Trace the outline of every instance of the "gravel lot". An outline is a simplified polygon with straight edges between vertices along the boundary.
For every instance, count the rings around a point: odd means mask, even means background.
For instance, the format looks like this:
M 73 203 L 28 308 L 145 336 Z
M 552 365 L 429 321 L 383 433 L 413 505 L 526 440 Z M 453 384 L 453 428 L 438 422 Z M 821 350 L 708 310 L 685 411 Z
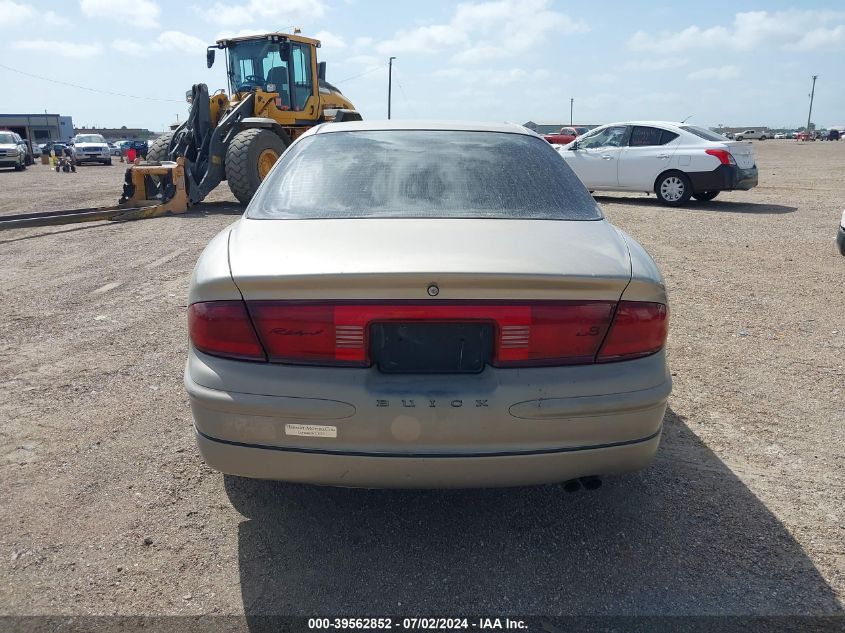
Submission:
M 0 246 L 0 612 L 10 614 L 502 614 L 842 614 L 845 595 L 845 260 L 834 249 L 837 222 L 845 203 L 845 143 L 756 142 L 761 186 L 680 209 L 665 208 L 643 195 L 600 197 L 607 216 L 646 245 L 666 276 L 673 309 L 669 351 L 675 383 L 658 460 L 638 474 L 608 478 L 599 491 L 565 494 L 559 487 L 472 491 L 373 491 L 315 488 L 227 478 L 205 467 L 195 449 L 182 375 L 186 346 L 186 293 L 192 266 L 207 241 L 242 212 L 224 185 L 191 214 L 125 224 L 98 223 L 1 232 Z M 81 166 L 77 174 L 58 174 L 39 164 L 22 173 L 0 170 L 0 214 L 110 204 L 118 198 L 124 166 Z

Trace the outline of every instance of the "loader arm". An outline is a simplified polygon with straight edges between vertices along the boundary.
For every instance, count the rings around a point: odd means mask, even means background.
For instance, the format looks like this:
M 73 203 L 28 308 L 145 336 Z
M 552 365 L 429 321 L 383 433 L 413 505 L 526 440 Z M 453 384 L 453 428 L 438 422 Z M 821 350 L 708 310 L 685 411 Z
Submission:
M 208 87 L 204 84 L 197 84 L 192 87 L 192 102 L 190 112 L 184 123 L 174 132 L 168 152 L 169 160 L 174 161 L 180 156 L 185 158 L 185 177 L 190 205 L 200 203 L 225 177 L 225 168 L 224 159 L 227 145 L 232 136 L 237 133 L 241 120 L 252 115 L 254 107 L 254 94 L 248 94 L 230 110 L 222 115 L 218 122 L 212 119 Z

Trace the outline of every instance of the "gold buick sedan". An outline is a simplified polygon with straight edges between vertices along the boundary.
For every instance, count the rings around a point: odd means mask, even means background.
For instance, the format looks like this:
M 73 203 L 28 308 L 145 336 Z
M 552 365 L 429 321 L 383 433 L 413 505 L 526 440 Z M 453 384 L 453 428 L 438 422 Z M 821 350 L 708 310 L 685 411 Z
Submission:
M 241 218 L 210 241 L 196 266 L 191 283 L 188 315 L 190 343 L 185 375 L 199 450 L 210 467 L 233 475 L 337 486 L 423 488 L 508 486 L 568 481 L 639 469 L 649 462 L 657 450 L 671 382 L 665 353 L 669 313 L 663 280 L 653 260 L 633 238 L 611 225 L 587 190 L 549 144 L 529 130 L 515 125 L 386 122 L 334 123 L 317 126 L 291 144 L 264 181 Z

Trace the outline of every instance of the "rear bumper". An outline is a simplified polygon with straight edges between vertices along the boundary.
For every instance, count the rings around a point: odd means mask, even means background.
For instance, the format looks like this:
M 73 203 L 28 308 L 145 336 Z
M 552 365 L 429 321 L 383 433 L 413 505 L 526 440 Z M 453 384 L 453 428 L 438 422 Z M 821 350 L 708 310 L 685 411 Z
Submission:
M 559 482 L 582 476 L 639 470 L 650 462 L 659 447 L 660 434 L 659 430 L 650 437 L 618 444 L 579 447 L 541 453 L 521 453 L 493 455 L 455 455 L 449 456 L 349 454 L 241 444 L 217 440 L 196 431 L 196 438 L 200 452 L 208 465 L 221 472 L 247 477 L 334 486 L 376 488 L 473 488 L 530 485 Z
M 691 180 L 693 192 L 735 190 L 749 190 L 758 185 L 758 170 L 756 166 L 746 169 L 733 165 L 720 165 L 715 170 L 707 172 L 688 172 L 687 175 Z
M 337 486 L 424 488 L 513 486 L 556 482 L 580 476 L 598 475 L 636 470 L 647 464 L 657 449 L 671 383 L 664 352 L 643 359 L 604 365 L 523 370 L 491 370 L 456 380 L 454 376 L 384 376 L 373 370 L 346 370 L 254 364 L 212 358 L 192 351 L 186 367 L 185 383 L 190 399 L 198 445 L 205 461 L 214 469 L 233 475 Z M 319 438 L 300 433 L 302 426 L 318 429 Z

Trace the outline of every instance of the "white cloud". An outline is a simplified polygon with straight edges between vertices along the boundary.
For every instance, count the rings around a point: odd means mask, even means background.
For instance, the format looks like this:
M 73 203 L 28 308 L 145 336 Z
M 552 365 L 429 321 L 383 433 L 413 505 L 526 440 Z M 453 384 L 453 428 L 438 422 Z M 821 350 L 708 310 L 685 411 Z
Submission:
M 845 12 L 840 11 L 791 9 L 777 12 L 755 11 L 736 13 L 731 26 L 716 26 L 705 28 L 693 25 L 675 33 L 665 32 L 656 35 L 637 30 L 629 40 L 628 45 L 631 50 L 652 51 L 664 54 L 699 48 L 717 49 L 724 48 L 741 51 L 751 50 L 764 46 L 773 46 L 785 49 L 806 51 L 824 47 L 833 48 L 845 45 Z
M 22 40 L 14 41 L 11 45 L 13 49 L 56 55 L 60 57 L 64 57 L 80 59 L 92 57 L 103 53 L 103 47 L 98 44 L 81 44 L 76 42 L 51 40 L 35 39 L 37 40 Z
M 322 0 L 250 0 L 243 4 L 225 4 L 217 1 L 211 8 L 201 8 L 195 9 L 207 20 L 226 27 L 234 28 L 260 22 L 267 25 L 264 32 L 276 30 L 285 30 L 301 22 L 321 19 L 326 14 L 326 6 Z
M 732 65 L 726 65 L 719 67 L 705 68 L 689 73 L 686 77 L 691 80 L 705 80 L 709 79 L 720 80 L 731 79 L 739 77 L 741 70 L 738 66 Z
M 404 53 L 441 54 L 444 49 L 455 50 L 450 62 L 457 64 L 474 64 L 507 57 L 534 48 L 551 33 L 563 33 L 567 35 L 588 30 L 587 24 L 549 8 L 550 0 L 493 0 L 480 2 L 469 2 L 458 4 L 449 22 L 442 24 L 429 24 L 396 32 L 393 37 L 378 44 L 376 48 L 383 55 Z
M 452 56 L 451 63 L 462 65 L 482 63 L 506 57 L 510 54 L 506 47 L 485 44 L 479 44 L 459 52 Z
M 207 48 L 207 44 L 201 39 L 197 37 L 177 31 L 165 31 L 157 37 L 156 45 L 161 47 L 161 50 L 179 52 L 199 52 L 203 51 Z
M 161 52 L 173 52 L 200 53 L 206 49 L 206 43 L 199 38 L 177 31 L 164 31 L 156 39 L 150 42 L 142 43 L 126 39 L 114 40 L 111 45 L 113 49 L 128 55 L 142 57 Z
M 80 0 L 80 8 L 87 17 L 94 19 L 107 19 L 141 28 L 154 28 L 158 26 L 158 18 L 161 13 L 160 7 L 151 0 Z
M 343 49 L 347 47 L 347 44 L 343 37 L 324 30 L 321 30 L 314 35 L 314 39 L 320 40 L 322 48 L 331 49 Z
M 535 82 L 547 79 L 550 75 L 549 71 L 542 69 L 530 71 L 521 68 L 501 69 L 471 69 L 456 67 L 451 67 L 437 70 L 431 73 L 431 77 L 438 79 L 458 80 L 456 84 L 467 86 L 470 85 L 501 86 L 524 82 Z
M 409 30 L 401 30 L 396 33 L 393 38 L 377 45 L 377 51 L 385 55 L 396 53 L 441 53 L 444 49 L 469 44 L 469 39 L 465 33 L 450 25 L 428 25 Z
M 0 25 L 15 25 L 27 22 L 38 21 L 51 26 L 66 26 L 71 24 L 70 20 L 55 13 L 54 11 L 50 10 L 40 14 L 30 6 L 10 0 L 0 0 Z
M 845 25 L 841 24 L 833 28 L 817 28 L 804 33 L 798 41 L 789 44 L 788 49 L 799 51 L 805 51 L 823 48 L 835 48 L 841 46 L 845 41 Z
M 35 16 L 35 11 L 31 7 L 24 4 L 15 2 L 11 0 L 0 0 L 0 25 L 15 25 L 29 20 Z
M 689 60 L 685 58 L 657 58 L 651 59 L 631 60 L 621 65 L 618 69 L 628 72 L 650 72 L 678 68 L 687 64 Z
M 230 39 L 239 37 L 243 37 L 255 35 L 262 35 L 267 33 L 267 29 L 257 28 L 242 28 L 244 29 L 233 30 L 225 29 L 219 32 L 214 39 L 215 41 L 223 39 Z

